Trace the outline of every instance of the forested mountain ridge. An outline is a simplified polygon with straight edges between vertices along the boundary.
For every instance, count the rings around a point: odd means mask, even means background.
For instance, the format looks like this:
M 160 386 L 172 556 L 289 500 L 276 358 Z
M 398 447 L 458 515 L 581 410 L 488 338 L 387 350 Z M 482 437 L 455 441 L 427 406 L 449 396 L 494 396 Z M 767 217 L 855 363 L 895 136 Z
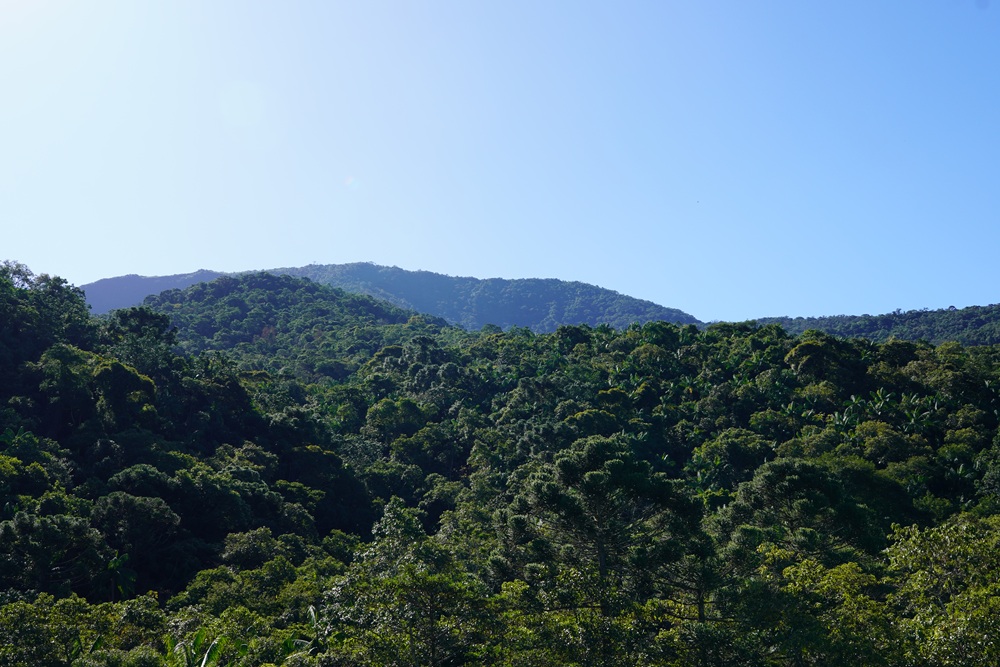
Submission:
M 201 282 L 208 282 L 227 274 L 206 270 L 201 270 L 192 273 L 150 277 L 133 274 L 102 279 L 81 287 L 94 314 L 104 314 L 116 309 L 140 305 L 147 296 L 154 295 L 166 290 L 175 289 L 182 289 Z
M 365 263 L 336 265 L 310 265 L 305 267 L 270 269 L 265 272 L 308 278 L 316 282 L 382 299 L 400 307 L 439 317 L 470 330 L 477 330 L 486 325 L 495 325 L 505 329 L 512 327 L 527 327 L 537 332 L 550 332 L 564 324 L 608 325 L 623 328 L 634 322 L 665 321 L 680 323 L 698 323 L 697 319 L 683 312 L 584 283 L 547 279 L 485 279 L 453 277 L 425 271 L 411 271 Z M 82 286 L 95 313 L 100 314 L 116 308 L 140 305 L 144 297 L 169 289 L 182 289 L 202 280 L 210 280 L 223 274 L 201 270 L 197 273 L 158 277 L 125 276 L 103 280 Z
M 165 667 L 184 665 L 327 667 L 335 665 L 620 666 L 995 665 L 1000 624 L 1000 347 L 843 339 L 813 331 L 797 336 L 760 324 L 565 326 L 548 335 L 521 328 L 469 332 L 365 297 L 289 277 L 252 274 L 162 294 L 148 305 L 91 318 L 80 291 L 61 280 L 8 264 L 0 266 L 0 660 L 2 666 Z
M 594 327 L 603 323 L 621 329 L 635 322 L 665 321 L 706 326 L 691 315 L 582 283 L 539 279 L 516 280 L 456 278 L 424 271 L 410 271 L 364 263 L 273 269 L 267 272 L 309 278 L 313 281 L 381 299 L 405 309 L 431 314 L 473 331 L 491 323 L 505 328 L 522 325 L 540 333 L 554 331 L 559 325 L 588 324 Z M 936 344 L 953 341 L 968 345 L 1000 345 L 1000 304 L 953 309 L 897 311 L 879 315 L 842 315 L 823 317 L 762 317 L 755 320 L 762 324 L 778 324 L 794 335 L 813 329 L 836 335 L 884 342 L 892 338 L 911 341 L 923 340 Z M 210 271 L 159 277 L 125 276 L 101 280 L 82 287 L 95 314 L 102 314 L 114 308 L 140 305 L 145 297 L 169 289 L 180 289 L 227 274 Z
M 992 345 L 1000 343 L 1000 303 L 984 306 L 975 306 L 959 309 L 953 309 L 897 311 L 880 315 L 812 317 L 771 317 L 757 319 L 762 324 L 779 324 L 789 333 L 798 334 L 810 329 L 821 330 L 833 335 L 863 338 L 881 342 L 894 338 L 913 341 L 924 340 L 935 344 L 952 341 L 968 345 Z
M 184 290 L 170 290 L 146 298 L 144 305 L 168 316 L 177 333 L 177 343 L 184 353 L 192 356 L 208 352 L 224 352 L 259 370 L 282 371 L 310 381 L 344 379 L 384 347 L 400 343 L 422 333 L 442 337 L 451 327 L 444 320 L 397 307 L 385 301 L 289 276 L 262 272 L 235 277 L 224 276 L 212 282 L 196 284 Z
M 587 324 L 593 326 L 604 324 L 621 329 L 635 322 L 665 321 L 681 324 L 698 324 L 698 320 L 687 313 L 581 282 L 570 282 L 554 279 L 485 279 L 447 276 L 426 271 L 412 271 L 366 263 L 337 265 L 311 265 L 306 267 L 273 269 L 272 272 L 309 278 L 314 281 L 381 298 L 403 307 L 434 315 L 470 330 L 476 330 L 491 324 L 502 328 L 527 327 L 539 333 L 553 332 L 560 325 Z

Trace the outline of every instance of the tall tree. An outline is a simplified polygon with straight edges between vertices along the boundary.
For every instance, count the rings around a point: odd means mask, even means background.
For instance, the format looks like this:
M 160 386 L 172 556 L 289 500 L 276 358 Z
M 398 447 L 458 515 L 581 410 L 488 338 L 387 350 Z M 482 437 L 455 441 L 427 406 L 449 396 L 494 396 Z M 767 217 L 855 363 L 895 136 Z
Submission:
M 407 507 L 395 496 L 387 504 L 382 518 L 374 525 L 374 541 L 359 552 L 345 575 L 337 579 L 329 591 L 324 613 L 331 636 L 338 640 L 331 650 L 364 665 L 403 667 L 434 667 L 467 663 L 482 638 L 482 611 L 486 592 L 480 583 L 464 570 L 444 545 L 423 533 L 418 511 Z

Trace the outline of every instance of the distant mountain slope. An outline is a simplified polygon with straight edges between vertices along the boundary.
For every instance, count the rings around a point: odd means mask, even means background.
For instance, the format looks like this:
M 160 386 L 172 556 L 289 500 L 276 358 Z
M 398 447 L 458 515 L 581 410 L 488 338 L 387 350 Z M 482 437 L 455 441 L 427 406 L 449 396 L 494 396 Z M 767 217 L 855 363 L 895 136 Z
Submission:
M 182 289 L 198 283 L 211 281 L 226 274 L 208 270 L 200 270 L 193 273 L 151 277 L 132 274 L 104 279 L 82 286 L 93 314 L 102 314 L 118 308 L 140 305 L 147 296 L 171 289 Z
M 934 344 L 950 341 L 956 341 L 965 345 L 988 345 L 1000 343 L 1000 304 L 953 309 L 898 311 L 882 315 L 838 316 L 805 318 L 775 317 L 757 319 L 760 324 L 777 323 L 793 336 L 809 329 L 817 329 L 833 335 L 868 339 L 882 342 L 892 337 L 909 341 L 925 340 Z
M 687 313 L 589 284 L 552 279 L 480 279 L 468 277 L 452 277 L 426 271 L 412 271 L 366 263 L 312 266 L 274 269 L 271 272 L 310 278 L 314 281 L 381 298 L 402 307 L 436 315 L 470 330 L 476 330 L 487 324 L 494 324 L 506 329 L 514 326 L 527 327 L 539 332 L 552 332 L 561 324 L 607 324 L 620 330 L 635 322 L 664 321 L 681 324 L 698 324 L 698 320 Z
M 608 324 L 620 330 L 633 322 L 665 321 L 681 324 L 702 324 L 687 313 L 588 284 L 550 279 L 482 279 L 448 276 L 425 271 L 411 271 L 365 263 L 270 269 L 267 273 L 308 278 L 312 281 L 384 300 L 404 309 L 429 314 L 473 331 L 492 323 L 507 329 L 513 326 L 527 327 L 537 332 L 550 332 L 563 324 Z M 902 340 L 924 340 L 936 344 L 952 340 L 967 345 L 1000 344 L 1000 304 L 953 309 L 900 311 L 878 315 L 810 317 L 766 317 L 755 320 L 762 324 L 777 323 L 793 336 L 811 328 L 839 336 L 884 341 L 892 337 Z M 82 286 L 94 314 L 142 303 L 145 297 L 170 289 L 181 289 L 229 274 L 203 270 L 194 273 L 154 277 L 131 275 L 105 279 Z
M 287 369 L 312 380 L 328 377 L 341 380 L 385 345 L 397 344 L 421 335 L 446 336 L 446 330 L 453 329 L 443 320 L 420 315 L 366 295 L 356 294 L 292 276 L 261 272 L 236 276 L 224 276 L 214 281 L 162 292 L 145 299 L 145 305 L 169 316 L 178 333 L 178 342 L 184 353 L 195 354 L 211 351 L 229 352 L 251 366 L 279 373 Z M 453 330 L 461 335 L 470 335 L 459 329 Z
M 315 282 L 382 299 L 403 308 L 429 314 L 471 330 L 476 330 L 492 323 L 506 329 L 514 326 L 530 328 L 537 332 L 550 332 L 564 324 L 610 325 L 619 330 L 634 322 L 665 321 L 681 324 L 699 324 L 698 320 L 689 314 L 585 283 L 548 279 L 483 279 L 447 276 L 425 271 L 412 271 L 366 263 L 336 265 L 312 265 L 304 267 L 269 269 L 268 273 L 309 278 Z M 157 277 L 127 276 L 102 280 L 81 287 L 96 314 L 141 303 L 144 297 L 169 289 L 182 289 L 198 282 L 215 278 L 224 274 L 208 271 L 202 271 L 192 274 Z

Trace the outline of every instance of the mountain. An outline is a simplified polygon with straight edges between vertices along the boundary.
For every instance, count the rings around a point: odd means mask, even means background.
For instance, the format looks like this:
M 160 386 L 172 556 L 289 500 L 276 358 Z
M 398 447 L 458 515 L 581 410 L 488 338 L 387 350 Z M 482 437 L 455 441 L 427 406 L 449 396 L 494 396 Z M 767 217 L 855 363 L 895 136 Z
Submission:
M 307 278 L 315 282 L 387 301 L 402 309 L 430 314 L 469 330 L 477 330 L 490 323 L 505 329 L 524 326 L 538 333 L 552 332 L 560 325 L 587 324 L 593 326 L 606 323 L 620 330 L 635 322 L 664 321 L 681 324 L 703 324 L 689 314 L 588 284 L 551 279 L 483 279 L 450 276 L 424 271 L 412 271 L 366 263 L 352 263 L 269 269 L 267 273 Z M 818 317 L 757 317 L 759 324 L 779 324 L 793 336 L 811 329 L 838 336 L 867 339 L 880 342 L 894 339 L 938 343 L 954 341 L 967 345 L 990 345 L 1000 343 L 1000 304 L 955 309 L 897 311 L 878 315 L 842 315 Z M 181 289 L 228 274 L 202 269 L 193 273 L 154 277 L 130 275 L 100 280 L 81 287 L 95 315 L 141 303 L 145 297 L 170 289 Z
M 789 333 L 795 335 L 810 329 L 818 330 L 834 335 L 883 342 L 893 338 L 912 341 L 924 340 L 934 344 L 950 341 L 955 341 L 967 345 L 991 345 L 1000 343 L 1000 303 L 986 306 L 974 306 L 960 309 L 952 308 L 933 310 L 896 311 L 888 314 L 851 316 L 843 315 L 824 317 L 780 317 L 758 318 L 760 324 L 779 324 Z
M 605 324 L 622 329 L 635 322 L 664 321 L 680 324 L 700 324 L 698 320 L 687 313 L 589 284 L 551 279 L 480 279 L 468 277 L 453 277 L 426 271 L 412 271 L 366 263 L 335 265 L 310 265 L 305 267 L 269 269 L 267 273 L 308 278 L 315 282 L 382 299 L 402 308 L 430 314 L 470 330 L 476 330 L 490 324 L 503 328 L 526 327 L 540 333 L 553 331 L 560 325 L 586 324 L 594 326 Z M 82 286 L 94 313 L 101 314 L 114 309 L 140 304 L 145 297 L 169 289 L 182 289 L 198 282 L 211 280 L 225 274 L 205 270 L 194 273 L 170 276 L 150 277 L 132 275 L 106 279 Z
M 539 335 L 526 328 L 465 330 L 379 300 L 298 278 L 259 272 L 171 290 L 99 319 L 88 312 L 82 291 L 59 278 L 0 264 L 0 665 L 97 667 L 411 665 L 650 665 L 996 665 L 1000 526 L 1000 347 L 854 340 L 812 331 L 792 337 L 776 324 L 718 323 L 701 328 L 658 321 L 622 330 L 579 325 Z
M 171 289 L 182 289 L 198 283 L 211 281 L 225 274 L 204 269 L 192 273 L 150 277 L 133 274 L 103 279 L 82 286 L 87 302 L 94 314 L 103 314 L 112 310 L 141 304 L 146 296 Z
M 281 374 L 289 372 L 312 381 L 344 379 L 384 346 L 399 344 L 420 335 L 447 336 L 445 330 L 452 328 L 445 320 L 421 315 L 367 295 L 353 293 L 291 276 L 260 272 L 235 276 L 223 276 L 211 282 L 196 284 L 184 289 L 168 290 L 146 298 L 144 305 L 169 317 L 177 332 L 177 343 L 184 354 L 193 355 L 209 352 L 225 352 L 256 368 Z
M 490 323 L 504 328 L 527 327 L 537 332 L 550 332 L 564 324 L 610 325 L 621 330 L 634 322 L 664 321 L 680 324 L 698 324 L 698 320 L 687 313 L 582 282 L 571 282 L 555 279 L 480 279 L 468 277 L 452 277 L 426 271 L 412 271 L 366 263 L 312 266 L 275 269 L 271 272 L 309 278 L 314 281 L 381 298 L 401 307 L 435 315 L 469 330 L 477 330 Z

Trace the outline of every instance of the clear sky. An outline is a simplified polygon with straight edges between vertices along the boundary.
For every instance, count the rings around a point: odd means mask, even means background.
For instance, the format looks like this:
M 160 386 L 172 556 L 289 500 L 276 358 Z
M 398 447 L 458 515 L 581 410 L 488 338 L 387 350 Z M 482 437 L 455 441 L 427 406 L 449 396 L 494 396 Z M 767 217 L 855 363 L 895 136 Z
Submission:
M 0 259 L 13 259 L 78 285 L 121 274 L 164 275 L 206 269 L 229 271 L 361 261 L 480 278 L 550 277 L 584 281 L 683 310 L 703 320 L 737 320 L 774 315 L 856 314 L 1000 303 L 1000 0 L 647 0 L 391 0 L 172 0 L 168 2 L 0 0 Z

